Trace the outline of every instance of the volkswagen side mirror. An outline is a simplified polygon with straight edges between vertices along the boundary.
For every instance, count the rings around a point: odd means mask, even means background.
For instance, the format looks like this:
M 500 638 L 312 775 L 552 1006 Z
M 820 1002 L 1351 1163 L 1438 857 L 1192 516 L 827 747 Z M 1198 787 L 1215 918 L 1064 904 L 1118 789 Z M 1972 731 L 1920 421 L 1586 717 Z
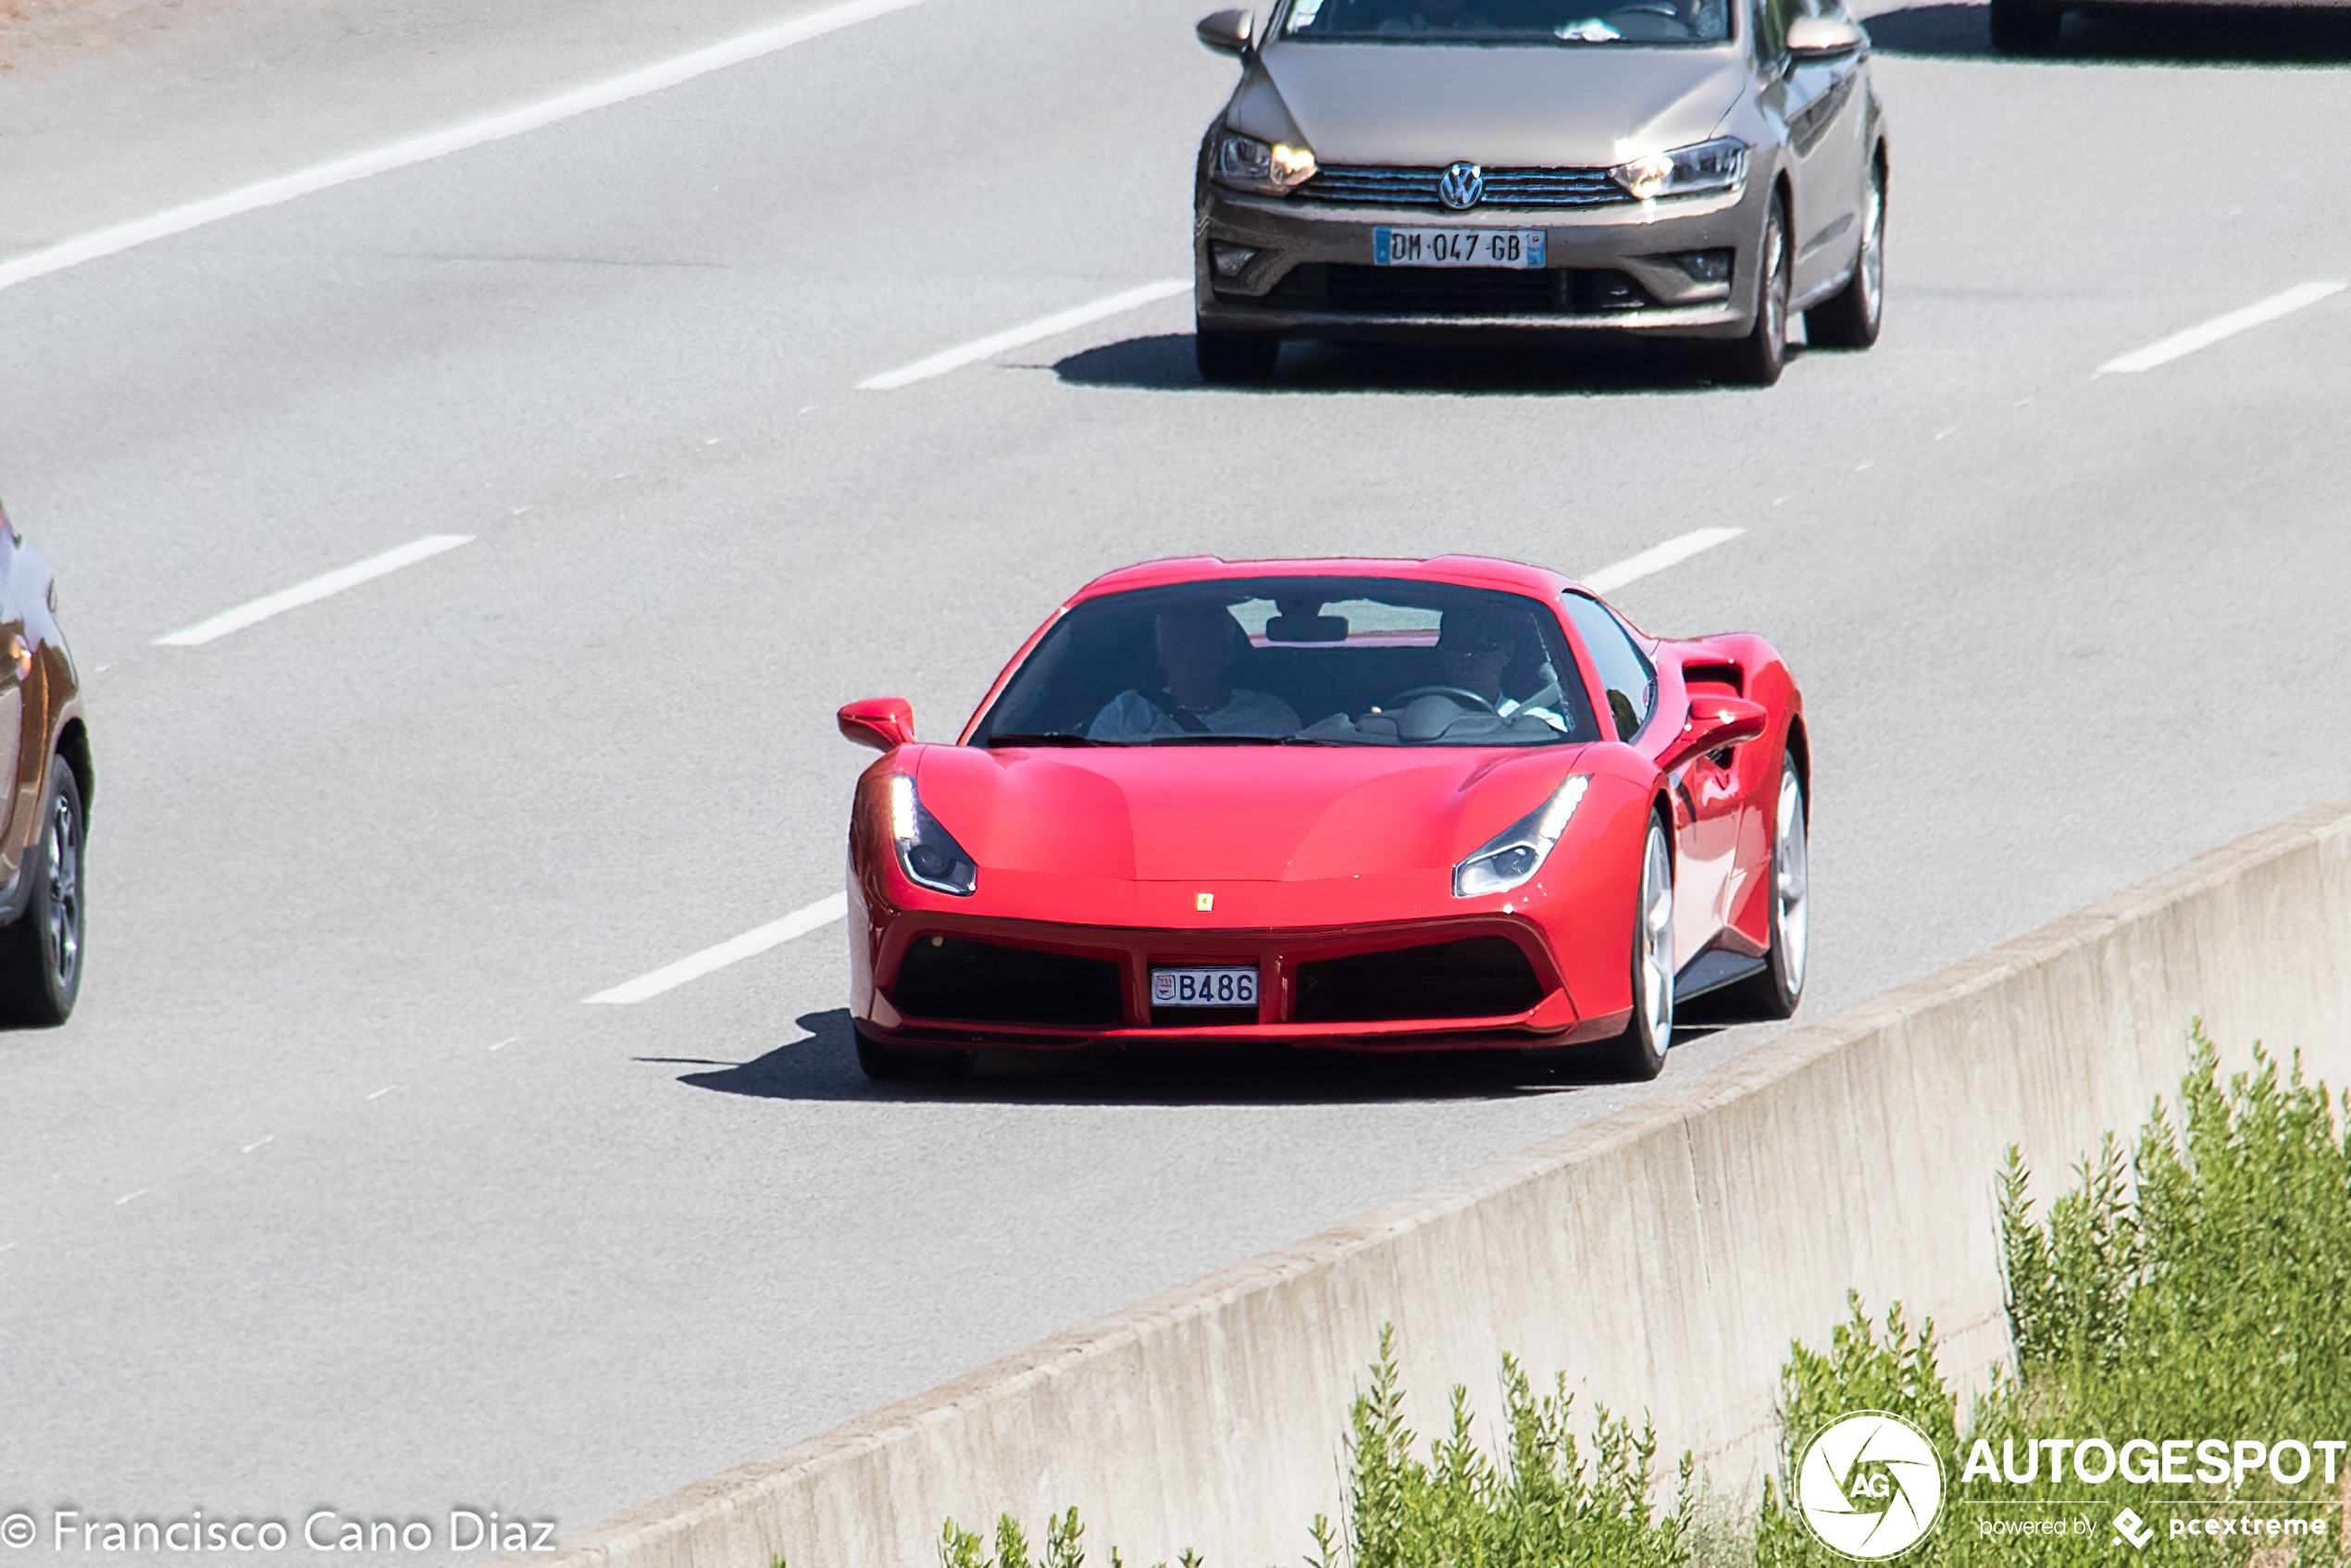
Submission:
M 840 709 L 836 717 L 840 733 L 852 742 L 886 753 L 914 740 L 911 705 L 904 698 L 886 697 L 850 703 Z
M 1196 24 L 1196 35 L 1201 44 L 1212 51 L 1244 57 L 1254 44 L 1254 20 L 1251 11 L 1237 8 L 1221 10 L 1204 18 Z
M 1696 755 L 1750 741 L 1762 736 L 1769 723 L 1769 711 L 1759 703 L 1728 695 L 1704 695 L 1693 699 L 1684 728 L 1660 758 L 1661 770 L 1669 772 Z
M 1797 62 L 1812 62 L 1838 58 L 1860 53 L 1868 48 L 1869 37 L 1863 27 L 1847 19 L 1808 16 L 1790 22 L 1786 35 L 1786 51 Z

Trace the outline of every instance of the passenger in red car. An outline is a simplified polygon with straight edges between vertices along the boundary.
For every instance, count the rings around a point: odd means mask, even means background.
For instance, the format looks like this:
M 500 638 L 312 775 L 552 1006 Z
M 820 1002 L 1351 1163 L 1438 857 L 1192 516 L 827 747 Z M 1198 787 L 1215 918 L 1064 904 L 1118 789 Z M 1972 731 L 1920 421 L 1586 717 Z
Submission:
M 1097 714 L 1087 732 L 1088 740 L 1115 742 L 1188 734 L 1224 734 L 1278 738 L 1295 733 L 1300 722 L 1294 709 L 1276 696 L 1231 685 L 1229 676 L 1235 663 L 1250 650 L 1248 637 L 1232 615 L 1218 603 L 1206 601 L 1163 609 L 1154 618 L 1154 646 L 1166 685 L 1151 694 L 1131 688 L 1119 693 Z

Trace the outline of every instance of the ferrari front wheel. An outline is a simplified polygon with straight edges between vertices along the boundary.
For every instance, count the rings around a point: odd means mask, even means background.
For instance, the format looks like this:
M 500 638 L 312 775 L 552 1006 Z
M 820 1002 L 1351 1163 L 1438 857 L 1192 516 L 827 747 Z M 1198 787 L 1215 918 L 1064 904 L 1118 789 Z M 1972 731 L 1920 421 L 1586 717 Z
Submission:
M 1770 947 L 1764 970 L 1744 982 L 1746 1002 L 1762 1018 L 1779 1020 L 1792 1017 L 1802 997 L 1809 954 L 1809 843 L 1803 783 L 1793 754 L 1785 754 L 1775 809 L 1771 860 Z
M 1662 1069 L 1673 1031 L 1674 969 L 1673 936 L 1673 881 L 1671 852 L 1664 822 L 1652 816 L 1645 842 L 1633 939 L 1632 971 L 1633 1007 L 1624 1032 L 1607 1049 L 1611 1063 L 1623 1076 L 1637 1080 L 1654 1079 Z
M 859 1066 L 870 1080 L 892 1082 L 917 1081 L 950 1081 L 969 1076 L 976 1063 L 976 1052 L 964 1050 L 893 1046 L 872 1038 L 863 1029 L 852 1027 Z

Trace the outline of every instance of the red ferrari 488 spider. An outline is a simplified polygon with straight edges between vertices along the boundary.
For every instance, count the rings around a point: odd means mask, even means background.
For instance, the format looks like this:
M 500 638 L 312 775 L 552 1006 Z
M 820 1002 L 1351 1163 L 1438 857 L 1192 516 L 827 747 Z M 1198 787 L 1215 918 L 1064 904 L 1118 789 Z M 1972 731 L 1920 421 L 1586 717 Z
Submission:
M 1594 1049 L 1636 1078 L 1661 1069 L 1677 1001 L 1734 987 L 1756 1014 L 1788 1016 L 1806 978 L 1808 749 L 1798 688 L 1773 647 L 1754 635 L 1652 640 L 1566 577 L 1497 559 L 1159 561 L 1098 578 L 1059 610 L 1006 667 L 955 744 L 917 744 L 904 700 L 861 701 L 840 710 L 842 733 L 885 753 L 860 778 L 850 829 L 851 1002 L 861 1064 L 877 1078 L 959 1075 L 981 1049 L 1049 1049 L 1148 1040 L 1225 1040 L 1348 1049 Z

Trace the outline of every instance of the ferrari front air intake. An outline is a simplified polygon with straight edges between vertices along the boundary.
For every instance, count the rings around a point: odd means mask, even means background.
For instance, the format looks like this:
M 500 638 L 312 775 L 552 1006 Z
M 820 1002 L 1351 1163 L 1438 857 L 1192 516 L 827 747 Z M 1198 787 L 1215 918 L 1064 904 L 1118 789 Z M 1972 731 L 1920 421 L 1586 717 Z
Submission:
M 1527 958 L 1517 945 L 1502 936 L 1484 936 L 1440 944 L 1367 953 L 1299 965 L 1294 1018 L 1300 1023 L 1340 1023 L 1480 1018 L 1512 1015 L 1531 1010 L 1541 1000 L 1542 989 Z

